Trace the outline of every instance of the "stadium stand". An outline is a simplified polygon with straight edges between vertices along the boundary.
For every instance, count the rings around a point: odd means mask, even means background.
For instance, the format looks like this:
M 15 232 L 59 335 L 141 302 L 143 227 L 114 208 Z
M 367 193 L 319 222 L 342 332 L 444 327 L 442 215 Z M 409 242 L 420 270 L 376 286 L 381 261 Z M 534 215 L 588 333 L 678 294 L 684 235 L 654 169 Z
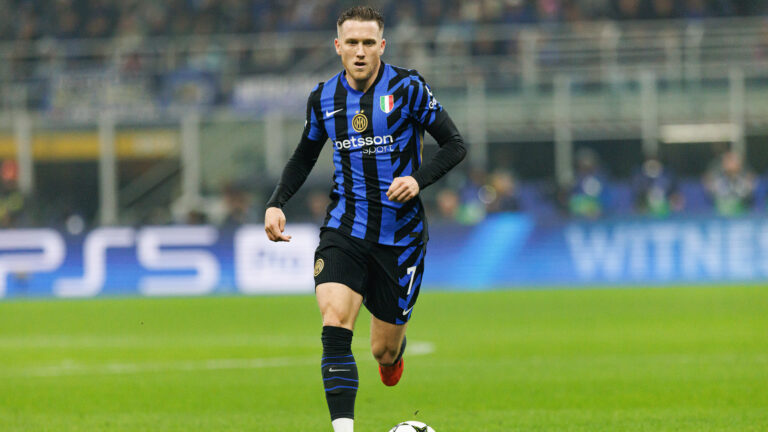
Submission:
M 210 221 L 225 224 L 259 221 L 262 203 L 296 138 L 308 88 L 339 68 L 329 49 L 334 19 L 347 2 L 328 0 L 304 1 L 229 0 L 219 1 L 0 0 L 7 13 L 0 16 L 0 150 L 0 159 L 20 162 L 4 189 L 4 197 L 22 193 L 23 210 L 13 210 L 14 226 L 41 225 L 81 218 L 86 227 L 106 223 L 161 223 Z M 465 221 L 478 221 L 488 212 L 523 211 L 543 219 L 573 217 L 568 204 L 575 164 L 558 149 L 592 147 L 606 165 L 602 218 L 640 215 L 631 181 L 648 153 L 656 153 L 680 178 L 681 206 L 668 213 L 711 213 L 716 210 L 701 180 L 708 165 L 722 154 L 724 142 L 749 155 L 764 142 L 768 126 L 768 109 L 760 102 L 768 81 L 768 21 L 759 17 L 768 7 L 760 2 L 737 0 L 595 0 L 587 2 L 544 0 L 425 1 L 372 1 L 387 15 L 388 61 L 416 66 L 426 76 L 472 146 L 470 164 L 447 181 L 458 190 Z M 295 208 L 299 220 L 313 220 L 322 206 L 328 164 L 321 163 Z M 111 186 L 116 202 L 106 203 L 98 196 L 104 190 L 102 143 L 106 136 L 117 151 Z M 495 189 L 502 188 L 495 163 L 505 160 L 514 185 L 502 202 L 495 198 Z M 766 181 L 758 181 L 748 211 L 765 211 Z M 748 158 L 758 177 L 768 172 L 768 159 Z M 438 214 L 437 190 L 424 192 L 432 213 Z M 26 146 L 35 156 L 26 162 L 15 149 Z M 62 174 L 74 170 L 81 176 L 62 183 Z M 481 172 L 482 180 L 469 181 L 471 170 Z M 500 149 L 516 148 L 509 161 Z

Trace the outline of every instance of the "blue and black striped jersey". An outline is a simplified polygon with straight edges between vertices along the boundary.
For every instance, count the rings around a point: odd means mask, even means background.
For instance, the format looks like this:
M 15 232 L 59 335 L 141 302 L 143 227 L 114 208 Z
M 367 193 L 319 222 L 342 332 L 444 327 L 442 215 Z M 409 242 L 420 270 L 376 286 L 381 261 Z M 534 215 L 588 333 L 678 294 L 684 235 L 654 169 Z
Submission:
M 416 71 L 395 67 L 382 62 L 376 80 L 365 93 L 350 87 L 343 71 L 313 89 L 308 99 L 305 129 L 298 148 L 288 163 L 268 205 L 281 207 L 301 185 L 316 161 L 322 147 L 329 138 L 332 143 L 334 170 L 331 200 L 324 226 L 355 237 L 386 245 L 405 246 L 428 239 L 424 207 L 418 196 L 405 203 L 391 202 L 385 194 L 396 177 L 413 176 L 422 189 L 441 177 L 464 157 L 465 151 L 461 137 L 450 119 L 433 95 L 425 81 Z M 436 138 L 441 148 L 429 164 L 421 165 L 425 129 Z
M 435 121 L 436 114 L 443 109 L 432 94 L 430 88 L 418 73 L 382 63 L 377 79 L 365 94 L 350 86 L 343 72 L 316 87 L 309 97 L 305 134 L 312 140 L 324 142 L 328 137 L 333 145 L 334 183 L 331 195 L 332 200 L 324 226 L 337 229 L 352 236 L 387 245 L 405 245 L 421 238 L 426 226 L 423 205 L 418 197 L 406 203 L 391 202 L 385 195 L 394 178 L 413 174 L 421 164 L 425 128 Z

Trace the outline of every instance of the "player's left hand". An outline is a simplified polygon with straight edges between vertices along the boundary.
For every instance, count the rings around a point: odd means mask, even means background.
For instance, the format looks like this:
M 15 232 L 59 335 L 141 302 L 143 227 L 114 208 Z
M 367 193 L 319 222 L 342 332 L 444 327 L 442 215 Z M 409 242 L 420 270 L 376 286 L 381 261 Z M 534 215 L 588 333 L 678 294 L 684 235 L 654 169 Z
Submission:
M 394 202 L 404 203 L 417 196 L 420 190 L 418 183 L 412 176 L 396 177 L 391 184 L 386 194 L 388 199 Z

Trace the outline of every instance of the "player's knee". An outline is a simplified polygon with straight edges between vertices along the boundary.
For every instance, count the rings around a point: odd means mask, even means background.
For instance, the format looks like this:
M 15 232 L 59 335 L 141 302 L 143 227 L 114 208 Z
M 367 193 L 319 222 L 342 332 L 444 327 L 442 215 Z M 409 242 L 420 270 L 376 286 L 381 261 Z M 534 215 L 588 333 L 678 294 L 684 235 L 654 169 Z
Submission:
M 341 320 L 332 318 L 324 318 L 323 321 L 323 326 L 326 327 L 339 327 L 346 328 L 346 327 Z
M 390 365 L 394 363 L 399 353 L 399 346 L 394 344 L 380 343 L 373 343 L 372 346 L 372 353 L 377 362 L 384 365 Z
M 345 315 L 332 310 L 328 310 L 323 313 L 323 326 L 342 327 L 353 331 L 353 321 L 351 317 Z

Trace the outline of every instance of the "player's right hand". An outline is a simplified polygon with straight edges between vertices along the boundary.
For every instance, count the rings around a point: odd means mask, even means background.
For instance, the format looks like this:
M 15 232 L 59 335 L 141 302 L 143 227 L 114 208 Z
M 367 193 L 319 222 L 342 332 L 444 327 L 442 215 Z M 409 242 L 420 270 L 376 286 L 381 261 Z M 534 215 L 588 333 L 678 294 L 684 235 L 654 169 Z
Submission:
M 288 242 L 291 240 L 291 236 L 283 234 L 286 223 L 286 219 L 282 209 L 275 207 L 271 207 L 266 210 L 265 217 L 265 229 L 267 236 L 271 241 L 278 242 L 283 241 Z

